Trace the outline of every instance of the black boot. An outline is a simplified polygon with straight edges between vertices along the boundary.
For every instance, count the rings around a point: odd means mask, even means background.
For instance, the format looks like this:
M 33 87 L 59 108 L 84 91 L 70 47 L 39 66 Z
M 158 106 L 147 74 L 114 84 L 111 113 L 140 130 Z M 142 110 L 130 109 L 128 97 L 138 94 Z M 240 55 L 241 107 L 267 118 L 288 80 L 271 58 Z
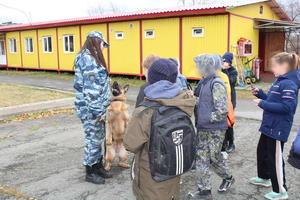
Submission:
M 86 181 L 91 183 L 98 184 L 105 184 L 105 179 L 98 175 L 93 168 L 94 167 L 86 166 Z
M 108 178 L 112 178 L 113 176 L 111 172 L 110 171 L 106 171 L 104 168 L 103 163 L 102 165 L 102 161 L 98 162 L 100 163 L 95 164 L 92 166 L 97 174 L 98 175 L 106 179 Z

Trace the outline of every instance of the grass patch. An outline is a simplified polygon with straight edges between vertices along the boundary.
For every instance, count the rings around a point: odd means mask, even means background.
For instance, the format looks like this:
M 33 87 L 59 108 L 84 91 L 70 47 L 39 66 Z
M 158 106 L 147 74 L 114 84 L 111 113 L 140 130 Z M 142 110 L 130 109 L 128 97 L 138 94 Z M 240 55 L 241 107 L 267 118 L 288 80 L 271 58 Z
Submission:
M 72 97 L 74 95 L 67 93 L 59 92 L 50 90 L 42 89 L 38 89 L 25 86 L 15 85 L 4 84 L 0 84 L 0 89 L 1 93 L 0 98 L 0 107 L 5 107 L 23 104 L 38 102 L 46 101 L 64 98 Z
M 0 70 L 0 74 L 3 74 L 11 76 L 20 76 L 39 77 L 53 79 L 72 80 L 74 79 L 74 74 L 70 72 L 71 73 L 66 72 L 58 74 L 57 72 L 36 71 L 30 71 L 26 70 L 22 71 L 6 70 Z M 139 80 L 139 77 L 130 77 L 132 78 L 122 76 L 112 75 L 114 76 L 110 76 L 111 80 L 111 84 L 112 83 L 115 81 L 116 81 L 123 86 L 127 84 L 131 86 L 132 87 L 138 87 L 142 86 L 145 82 L 144 80 Z

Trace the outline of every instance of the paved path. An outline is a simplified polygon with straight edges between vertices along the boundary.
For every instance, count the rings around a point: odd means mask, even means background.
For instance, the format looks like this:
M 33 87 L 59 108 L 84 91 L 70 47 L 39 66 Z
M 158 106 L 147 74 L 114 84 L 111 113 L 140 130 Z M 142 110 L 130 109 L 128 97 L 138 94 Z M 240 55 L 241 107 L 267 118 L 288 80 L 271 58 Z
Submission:
M 15 84 L 25 85 L 37 87 L 48 88 L 58 90 L 73 92 L 73 81 L 71 80 L 67 80 L 47 78 L 40 77 L 20 76 L 11 76 L 3 74 L 0 74 L 0 83 L 4 83 Z M 236 116 L 251 119 L 261 120 L 262 116 L 262 110 L 253 104 L 251 100 L 247 99 L 238 99 L 238 103 L 236 111 Z M 137 93 L 138 93 L 138 88 L 135 88 L 131 87 L 127 95 L 129 101 L 135 101 Z M 295 126 L 299 126 L 300 124 L 300 103 L 298 106 L 297 113 L 295 119 Z

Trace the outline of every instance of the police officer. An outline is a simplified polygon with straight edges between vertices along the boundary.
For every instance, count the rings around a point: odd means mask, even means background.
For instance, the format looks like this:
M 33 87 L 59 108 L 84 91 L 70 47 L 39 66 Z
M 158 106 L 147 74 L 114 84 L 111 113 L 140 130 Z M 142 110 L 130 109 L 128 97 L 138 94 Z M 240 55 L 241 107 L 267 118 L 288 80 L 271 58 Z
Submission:
M 75 74 L 74 87 L 76 91 L 75 104 L 78 117 L 82 120 L 85 136 L 84 160 L 83 164 L 86 168 L 86 181 L 96 184 L 105 184 L 105 178 L 111 178 L 112 174 L 105 170 L 102 163 L 103 155 L 102 146 L 106 136 L 105 121 L 105 117 L 107 108 L 110 104 L 110 93 L 109 76 L 108 76 L 106 63 L 102 52 L 104 48 L 108 48 L 109 44 L 105 40 L 102 33 L 94 30 L 93 32 L 89 33 L 85 42 L 81 50 L 75 60 Z

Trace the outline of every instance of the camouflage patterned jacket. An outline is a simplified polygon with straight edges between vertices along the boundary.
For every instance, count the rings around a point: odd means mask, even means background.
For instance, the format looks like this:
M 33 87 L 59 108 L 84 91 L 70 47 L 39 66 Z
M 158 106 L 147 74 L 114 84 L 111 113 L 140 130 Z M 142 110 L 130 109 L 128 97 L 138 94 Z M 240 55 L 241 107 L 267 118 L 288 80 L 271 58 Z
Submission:
M 106 113 L 106 109 L 110 104 L 110 92 L 109 77 L 106 70 L 103 66 L 98 66 L 94 58 L 90 54 L 89 50 L 86 49 L 80 52 L 77 56 L 75 60 L 75 72 L 74 87 L 76 91 L 75 101 L 75 105 L 78 117 L 83 120 L 87 119 L 87 117 L 97 117 Z

